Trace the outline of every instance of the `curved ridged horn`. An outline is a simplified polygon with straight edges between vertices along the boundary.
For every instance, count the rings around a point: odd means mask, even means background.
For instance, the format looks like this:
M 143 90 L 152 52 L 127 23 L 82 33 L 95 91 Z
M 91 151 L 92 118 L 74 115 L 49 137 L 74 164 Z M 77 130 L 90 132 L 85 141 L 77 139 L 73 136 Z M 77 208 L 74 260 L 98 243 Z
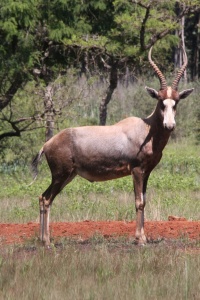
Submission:
M 149 51 L 148 58 L 149 61 L 154 70 L 158 76 L 158 77 L 160 81 L 160 85 L 161 85 L 160 89 L 163 90 L 167 88 L 167 84 L 166 80 L 164 76 L 160 70 L 151 58 L 151 54 L 153 46 L 152 46 Z
M 178 88 L 178 84 L 185 70 L 188 63 L 187 55 L 184 48 L 182 46 L 183 51 L 184 63 L 180 70 L 179 70 L 177 75 L 172 84 L 172 89 L 177 90 Z

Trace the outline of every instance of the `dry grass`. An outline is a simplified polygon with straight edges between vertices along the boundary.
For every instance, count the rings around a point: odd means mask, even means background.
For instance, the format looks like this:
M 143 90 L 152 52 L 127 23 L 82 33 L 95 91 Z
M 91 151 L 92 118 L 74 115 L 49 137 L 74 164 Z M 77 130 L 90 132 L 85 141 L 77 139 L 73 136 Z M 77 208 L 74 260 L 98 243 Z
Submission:
M 123 239 L 107 241 L 100 237 L 94 238 L 86 243 L 79 243 L 68 240 L 59 245 L 50 251 L 39 247 L 35 244 L 20 248 L 10 248 L 10 251 L 6 253 L 1 250 L 0 263 L 1 274 L 0 279 L 0 298 L 3 299 L 67 299 L 71 300 L 98 299 L 153 299 L 151 300 L 160 299 L 199 299 L 200 295 L 200 255 L 195 252 L 199 245 L 180 240 L 176 242 L 167 243 L 166 241 L 156 245 L 151 245 L 141 248 Z M 189 247 L 190 251 L 186 251 L 184 247 Z

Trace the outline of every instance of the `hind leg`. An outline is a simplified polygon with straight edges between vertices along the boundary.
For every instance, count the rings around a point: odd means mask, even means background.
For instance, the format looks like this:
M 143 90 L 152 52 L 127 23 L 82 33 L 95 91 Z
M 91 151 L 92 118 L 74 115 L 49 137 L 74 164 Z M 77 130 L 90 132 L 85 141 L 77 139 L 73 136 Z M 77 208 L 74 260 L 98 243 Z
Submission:
M 50 245 L 50 234 L 49 230 L 50 212 L 50 207 L 54 199 L 59 192 L 77 175 L 73 173 L 68 176 L 68 178 L 60 176 L 58 181 L 57 177 L 55 180 L 53 177 L 51 185 L 48 188 L 39 198 L 40 219 L 40 239 L 46 247 Z

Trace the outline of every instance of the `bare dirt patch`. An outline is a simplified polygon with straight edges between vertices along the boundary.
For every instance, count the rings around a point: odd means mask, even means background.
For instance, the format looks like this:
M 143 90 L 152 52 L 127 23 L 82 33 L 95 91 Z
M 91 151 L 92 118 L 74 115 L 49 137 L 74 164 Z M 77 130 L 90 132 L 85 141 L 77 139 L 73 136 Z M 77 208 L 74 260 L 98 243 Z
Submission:
M 81 222 L 63 222 L 51 223 L 50 228 L 52 237 L 57 239 L 65 237 L 70 237 L 85 240 L 97 234 L 99 234 L 106 238 L 122 236 L 134 238 L 135 228 L 135 221 L 131 222 L 119 221 L 90 221 L 86 220 Z M 200 221 L 175 220 L 176 218 L 171 221 L 145 221 L 145 231 L 149 240 L 163 239 L 175 239 L 183 237 L 193 240 L 200 240 Z M 38 236 L 39 228 L 39 224 L 30 222 L 25 224 L 0 223 L 0 245 L 11 244 L 18 244 Z

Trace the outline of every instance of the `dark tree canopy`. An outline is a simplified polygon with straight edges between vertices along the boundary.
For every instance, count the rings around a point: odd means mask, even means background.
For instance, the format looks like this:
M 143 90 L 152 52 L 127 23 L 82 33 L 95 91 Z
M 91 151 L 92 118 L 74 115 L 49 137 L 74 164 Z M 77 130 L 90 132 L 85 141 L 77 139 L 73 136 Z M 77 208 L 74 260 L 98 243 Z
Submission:
M 20 136 L 21 132 L 31 129 L 37 118 L 38 112 L 31 111 L 24 112 L 23 108 L 16 113 L 12 103 L 21 89 L 29 82 L 35 81 L 35 88 L 41 86 L 47 87 L 60 75 L 64 74 L 70 68 L 75 68 L 78 74 L 84 73 L 88 76 L 97 73 L 101 70 L 108 74 L 115 69 L 123 76 L 128 68 L 134 71 L 137 76 L 146 72 L 145 67 L 147 56 L 147 52 L 154 44 L 157 57 L 166 65 L 172 65 L 174 49 L 180 44 L 180 38 L 176 33 L 181 27 L 181 19 L 185 17 L 185 42 L 188 54 L 191 79 L 198 79 L 200 75 L 200 50 L 198 46 L 200 38 L 199 28 L 200 24 L 200 7 L 199 0 L 190 1 L 184 0 L 175 1 L 143 0 L 136 1 L 132 0 L 83 0 L 54 0 L 50 1 L 34 0 L 2 0 L 0 6 L 0 108 L 1 116 L 0 139 L 12 136 Z M 115 73 L 116 80 L 120 74 Z M 44 116 L 44 111 L 39 113 Z M 111 92 L 108 87 L 107 93 Z

